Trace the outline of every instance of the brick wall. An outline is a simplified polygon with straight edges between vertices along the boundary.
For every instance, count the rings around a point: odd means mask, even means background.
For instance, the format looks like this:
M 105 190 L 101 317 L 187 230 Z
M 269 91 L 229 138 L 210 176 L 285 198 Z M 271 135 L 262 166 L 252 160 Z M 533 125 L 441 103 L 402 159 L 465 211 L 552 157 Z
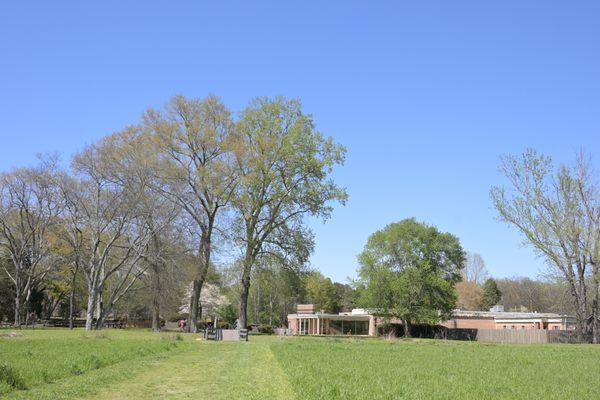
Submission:
M 454 318 L 447 321 L 443 321 L 441 325 L 451 329 L 495 329 L 496 325 L 493 317 L 487 318 L 481 318 L 465 317 L 463 318 Z

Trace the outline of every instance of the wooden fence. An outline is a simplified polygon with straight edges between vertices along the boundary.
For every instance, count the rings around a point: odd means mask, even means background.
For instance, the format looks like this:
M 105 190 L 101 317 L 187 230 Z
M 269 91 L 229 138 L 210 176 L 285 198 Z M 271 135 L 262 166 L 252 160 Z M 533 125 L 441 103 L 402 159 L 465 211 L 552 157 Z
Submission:
M 504 343 L 525 344 L 548 343 L 580 343 L 574 331 L 545 330 L 527 329 L 522 330 L 510 329 L 478 329 L 476 335 L 475 340 L 488 343 Z

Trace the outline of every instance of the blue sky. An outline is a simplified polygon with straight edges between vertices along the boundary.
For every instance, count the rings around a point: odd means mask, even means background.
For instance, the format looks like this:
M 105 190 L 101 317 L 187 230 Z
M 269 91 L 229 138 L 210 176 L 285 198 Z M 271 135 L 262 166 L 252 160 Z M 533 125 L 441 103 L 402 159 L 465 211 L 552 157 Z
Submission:
M 182 1 L 131 2 L 24 2 L 0 3 L 0 170 L 33 162 L 35 153 L 59 151 L 67 158 L 85 145 L 136 121 L 147 106 L 161 106 L 172 94 L 201 97 L 214 92 L 237 112 L 255 95 L 301 97 L 306 111 L 312 113 L 320 130 L 348 147 L 347 163 L 335 176 L 351 195 L 346 207 L 338 208 L 326 224 L 312 222 L 318 243 L 312 264 L 337 281 L 356 274 L 356 258 L 370 233 L 394 221 L 413 216 L 457 235 L 466 249 L 482 254 L 493 276 L 536 276 L 544 267 L 516 231 L 497 221 L 488 194 L 491 186 L 505 182 L 497 171 L 499 155 L 534 147 L 565 163 L 581 148 L 596 156 L 600 146 L 600 3 L 593 1 L 515 1 L 367 2 L 363 1 L 295 2 L 215 2 L 211 5 Z

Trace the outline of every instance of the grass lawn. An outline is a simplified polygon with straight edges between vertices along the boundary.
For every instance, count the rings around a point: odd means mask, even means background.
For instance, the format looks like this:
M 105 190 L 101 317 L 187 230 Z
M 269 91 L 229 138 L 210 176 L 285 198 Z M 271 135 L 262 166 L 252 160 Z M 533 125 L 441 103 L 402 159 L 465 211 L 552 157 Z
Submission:
M 0 331 L 0 365 L 7 365 L 26 389 L 10 385 L 0 369 L 0 387 L 6 398 L 37 399 L 66 399 L 75 398 L 108 399 L 190 399 L 194 398 L 227 399 L 550 399 L 600 399 L 600 346 L 584 345 L 487 345 L 475 343 L 435 341 L 431 340 L 395 341 L 349 338 L 307 338 L 251 337 L 249 342 L 212 342 L 196 341 L 194 335 L 183 335 L 184 341 L 176 340 L 173 335 L 157 335 L 144 331 L 125 331 L 107 330 L 97 335 L 86 334 L 82 331 L 42 330 L 25 332 L 23 337 L 13 338 L 1 337 L 8 331 Z
M 600 346 L 584 345 L 493 345 L 468 342 L 423 340 L 404 341 L 304 338 L 297 340 L 273 343 L 271 348 L 293 387 L 302 399 L 352 398 L 357 399 L 600 399 Z
M 69 331 L 65 329 L 44 330 L 43 329 L 18 331 L 0 330 L 0 396 L 4 394 L 19 395 L 29 393 L 29 389 L 44 387 L 55 382 L 60 382 L 66 378 L 81 376 L 95 370 L 105 370 L 109 367 L 118 364 L 122 366 L 133 366 L 144 360 L 184 350 L 192 345 L 189 341 L 183 341 L 183 335 L 166 334 L 162 335 L 153 335 L 148 332 L 138 331 L 110 330 L 88 333 L 82 330 Z M 15 332 L 24 336 L 10 337 L 10 332 Z M 85 394 L 85 387 L 80 391 Z

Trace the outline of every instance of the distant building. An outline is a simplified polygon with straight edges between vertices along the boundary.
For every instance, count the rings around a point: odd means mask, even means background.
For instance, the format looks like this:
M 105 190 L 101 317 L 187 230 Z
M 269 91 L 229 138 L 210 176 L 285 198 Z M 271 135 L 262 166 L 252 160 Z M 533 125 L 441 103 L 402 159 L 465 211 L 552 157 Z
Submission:
M 575 330 L 575 317 L 553 313 L 519 312 L 511 312 L 497 311 L 499 309 L 494 307 L 489 311 L 472 311 L 454 310 L 452 318 L 440 324 L 451 329 L 457 328 L 464 329 L 536 329 L 559 330 Z
M 297 313 L 288 315 L 288 327 L 293 335 L 343 335 L 376 336 L 378 326 L 385 320 L 372 310 L 354 309 L 350 312 L 335 314 L 315 311 L 314 304 L 298 304 Z M 502 306 L 495 306 L 489 311 L 472 311 L 454 310 L 451 320 L 440 321 L 440 325 L 452 329 L 534 329 L 557 330 L 573 330 L 575 326 L 575 317 L 551 313 L 542 313 L 504 312 Z M 393 319 L 387 322 L 394 324 L 401 324 L 399 320 Z

